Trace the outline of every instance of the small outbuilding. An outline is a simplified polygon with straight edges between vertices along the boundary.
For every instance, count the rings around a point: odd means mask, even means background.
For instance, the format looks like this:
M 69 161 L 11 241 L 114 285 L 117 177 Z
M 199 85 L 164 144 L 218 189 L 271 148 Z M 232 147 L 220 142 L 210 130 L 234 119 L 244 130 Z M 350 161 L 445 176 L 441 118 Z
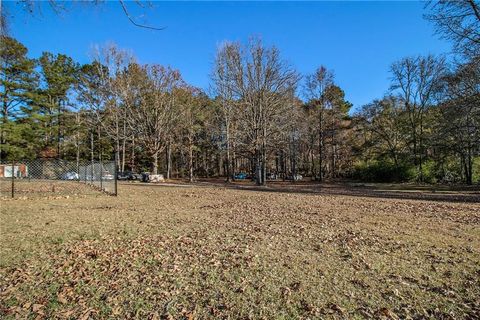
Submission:
M 26 164 L 14 164 L 16 165 L 10 164 L 0 164 L 0 178 L 11 178 L 13 174 L 13 176 L 19 178 L 24 178 L 28 176 L 28 168 Z

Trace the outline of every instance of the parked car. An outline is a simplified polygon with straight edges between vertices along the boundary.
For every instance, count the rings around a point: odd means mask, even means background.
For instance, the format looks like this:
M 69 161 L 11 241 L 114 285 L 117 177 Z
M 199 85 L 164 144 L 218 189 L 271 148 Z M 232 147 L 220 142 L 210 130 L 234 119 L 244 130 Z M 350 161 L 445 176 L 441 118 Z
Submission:
M 303 179 L 303 176 L 299 174 L 295 174 L 297 175 L 291 175 L 287 176 L 287 178 L 285 179 L 289 180 L 298 181 Z
M 120 180 L 141 180 L 142 178 L 141 174 L 134 173 L 130 171 L 126 171 L 122 172 L 118 172 L 117 175 L 117 179 Z
M 130 174 L 129 180 L 136 180 L 141 181 L 142 179 L 142 174 L 138 173 L 131 173 L 131 176 Z
M 127 171 L 123 172 L 118 172 L 117 175 L 117 179 L 120 180 L 130 180 L 131 172 Z
M 108 172 L 103 173 L 102 178 L 102 180 L 114 180 L 114 176 L 107 171 Z
M 79 180 L 79 174 L 75 172 L 68 172 L 64 174 L 61 177 L 62 180 Z
M 275 173 L 268 173 L 267 175 L 267 179 L 270 180 L 276 180 L 278 179 L 278 175 Z
M 298 174 L 294 176 L 294 180 L 297 180 L 295 181 L 299 180 L 303 180 L 303 176 L 299 174 Z
M 141 177 L 142 175 L 142 177 L 141 181 L 144 182 L 150 182 L 150 173 L 148 172 L 142 172 Z
M 237 173 L 234 177 L 235 179 L 242 180 L 247 179 L 248 175 L 245 173 Z

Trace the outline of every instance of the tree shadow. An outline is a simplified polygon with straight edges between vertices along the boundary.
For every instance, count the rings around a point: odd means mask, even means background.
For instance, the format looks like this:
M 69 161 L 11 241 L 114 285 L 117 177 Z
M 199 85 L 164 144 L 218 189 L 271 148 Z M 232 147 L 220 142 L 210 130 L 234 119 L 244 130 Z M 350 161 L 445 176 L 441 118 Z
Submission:
M 182 187 L 192 187 L 190 186 L 225 188 L 234 190 L 301 194 L 336 195 L 358 197 L 378 198 L 408 200 L 434 201 L 464 203 L 480 203 L 480 190 L 472 189 L 467 192 L 445 190 L 437 191 L 433 189 L 427 191 L 425 187 L 417 189 L 404 189 L 400 188 L 396 190 L 393 189 L 387 190 L 376 187 L 361 185 L 353 185 L 345 183 L 287 183 L 271 183 L 266 186 L 258 186 L 251 183 L 225 183 L 218 179 L 217 180 L 209 181 L 204 180 L 191 183 L 185 183 L 182 181 L 176 181 L 165 184 L 144 184 L 146 183 L 130 184 L 134 186 Z

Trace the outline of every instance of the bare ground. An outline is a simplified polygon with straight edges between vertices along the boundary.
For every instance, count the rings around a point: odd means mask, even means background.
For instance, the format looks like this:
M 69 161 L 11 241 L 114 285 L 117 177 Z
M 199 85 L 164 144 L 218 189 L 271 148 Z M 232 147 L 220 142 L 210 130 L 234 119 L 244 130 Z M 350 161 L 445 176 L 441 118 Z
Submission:
M 432 198 L 426 193 L 410 196 L 392 191 L 370 190 L 364 187 L 316 189 L 310 186 L 248 190 L 250 186 L 153 186 L 137 184 L 120 185 L 120 197 L 97 195 L 8 200 L 1 200 L 0 318 L 136 318 L 143 319 L 178 318 L 285 319 L 308 318 L 390 318 L 465 319 L 480 318 L 480 206 L 475 200 L 476 194 L 455 194 L 451 197 Z

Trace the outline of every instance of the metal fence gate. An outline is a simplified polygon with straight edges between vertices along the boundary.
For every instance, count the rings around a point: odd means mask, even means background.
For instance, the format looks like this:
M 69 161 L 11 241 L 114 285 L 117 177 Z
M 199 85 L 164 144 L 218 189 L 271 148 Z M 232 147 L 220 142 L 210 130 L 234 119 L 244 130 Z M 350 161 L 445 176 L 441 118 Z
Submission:
M 90 194 L 96 193 L 99 191 L 112 195 L 117 195 L 117 174 L 115 161 L 74 161 L 51 159 L 38 159 L 34 160 L 14 161 L 0 161 L 0 197 L 20 197 L 24 196 L 29 197 L 55 195 L 67 195 Z

